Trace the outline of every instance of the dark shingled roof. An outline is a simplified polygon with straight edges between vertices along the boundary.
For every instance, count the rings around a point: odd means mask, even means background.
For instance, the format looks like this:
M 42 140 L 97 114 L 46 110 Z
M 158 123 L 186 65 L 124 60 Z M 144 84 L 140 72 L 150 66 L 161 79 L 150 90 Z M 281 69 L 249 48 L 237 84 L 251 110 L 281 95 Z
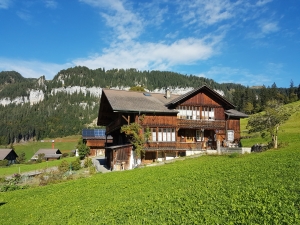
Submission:
M 11 149 L 0 149 L 0 160 L 4 160 L 11 151 L 14 151 Z M 18 157 L 17 154 L 16 157 Z
M 225 110 L 225 114 L 231 117 L 245 118 L 249 117 L 247 114 L 240 112 L 234 109 L 229 109 L 231 110 Z
M 152 112 L 173 113 L 177 113 L 177 111 L 172 109 L 167 109 L 166 105 L 169 101 L 179 97 L 174 95 L 167 99 L 164 94 L 158 93 L 149 93 L 145 94 L 141 92 L 126 91 L 120 90 L 104 89 L 103 91 L 109 102 L 114 112 L 115 111 L 140 112 Z

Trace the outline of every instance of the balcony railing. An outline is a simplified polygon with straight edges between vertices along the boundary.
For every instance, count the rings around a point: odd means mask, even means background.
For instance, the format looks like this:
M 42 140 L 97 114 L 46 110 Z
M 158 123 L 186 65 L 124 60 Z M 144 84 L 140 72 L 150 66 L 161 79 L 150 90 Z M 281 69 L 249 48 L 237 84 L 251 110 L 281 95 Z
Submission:
M 161 150 L 206 150 L 206 149 L 208 145 L 203 143 L 204 142 L 191 142 L 193 143 L 185 142 L 149 142 L 145 144 L 144 148 L 146 151 L 156 150 L 160 151 Z M 213 143 L 208 147 L 211 147 L 215 144 Z
M 178 127 L 181 128 L 201 128 L 205 129 L 206 128 L 210 128 L 224 130 L 226 126 L 226 124 L 225 120 L 210 120 L 212 121 L 206 120 L 192 120 L 182 119 L 178 119 Z
M 224 120 L 194 120 L 180 119 L 176 119 L 178 120 L 174 120 L 175 124 L 165 123 L 161 121 L 152 121 L 151 123 L 143 124 L 143 125 L 151 127 L 156 127 L 154 126 L 160 127 L 164 127 L 177 126 L 178 128 L 182 128 L 209 129 L 216 129 L 225 130 L 226 126 L 226 121 Z M 107 126 L 106 129 L 107 134 L 119 128 L 126 123 L 123 118 L 120 117 Z

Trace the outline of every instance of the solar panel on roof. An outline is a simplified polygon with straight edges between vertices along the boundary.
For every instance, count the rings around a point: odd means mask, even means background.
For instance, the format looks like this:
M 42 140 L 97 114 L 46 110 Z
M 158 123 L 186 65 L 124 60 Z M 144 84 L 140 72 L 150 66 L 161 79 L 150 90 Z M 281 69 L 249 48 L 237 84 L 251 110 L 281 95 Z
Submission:
M 142 93 L 146 96 L 151 96 L 151 94 L 146 92 Z
M 82 131 L 82 135 L 83 139 L 85 137 L 104 137 L 105 135 L 105 129 L 83 129 Z

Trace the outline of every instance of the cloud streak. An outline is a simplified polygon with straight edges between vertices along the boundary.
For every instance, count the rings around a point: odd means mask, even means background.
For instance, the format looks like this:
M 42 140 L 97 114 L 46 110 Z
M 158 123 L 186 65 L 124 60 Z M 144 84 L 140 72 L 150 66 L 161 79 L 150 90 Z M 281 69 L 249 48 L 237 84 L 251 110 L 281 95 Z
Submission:
M 213 40 L 188 38 L 190 39 L 182 39 L 170 44 L 160 43 L 137 43 L 133 42 L 127 45 L 120 44 L 112 48 L 106 49 L 102 55 L 97 55 L 91 56 L 87 59 L 79 59 L 72 61 L 76 65 L 84 65 L 90 68 L 96 69 L 103 65 L 107 68 L 136 68 L 142 70 L 163 70 L 170 69 L 174 66 L 180 64 L 191 64 L 199 60 L 206 60 L 214 54 L 214 47 L 219 41 L 214 39 Z
M 0 0 L 0 9 L 8 9 L 11 4 L 12 4 L 12 0 Z
M 47 63 L 34 60 L 28 60 L 30 61 L 23 60 L 19 60 L 0 58 L 0 69 L 4 71 L 11 71 L 13 70 L 18 72 L 22 74 L 23 77 L 37 78 L 41 77 L 43 75 L 49 80 L 53 78 L 53 76 L 59 72 L 60 70 L 73 66 L 73 64 L 69 63 L 63 64 Z

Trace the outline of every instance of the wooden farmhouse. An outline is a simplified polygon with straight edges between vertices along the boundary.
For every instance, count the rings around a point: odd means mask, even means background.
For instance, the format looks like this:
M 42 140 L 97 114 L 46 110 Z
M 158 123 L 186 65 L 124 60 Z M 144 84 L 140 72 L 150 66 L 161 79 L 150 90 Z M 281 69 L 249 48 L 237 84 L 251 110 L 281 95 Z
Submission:
M 0 149 L 0 161 L 5 160 L 7 160 L 8 164 L 14 164 L 16 160 L 16 159 L 18 156 L 14 150 L 12 149 Z
M 245 118 L 247 115 L 236 110 L 234 105 L 227 100 L 218 93 L 207 86 L 202 86 L 182 95 L 172 95 L 168 88 L 165 94 L 155 93 L 146 93 L 107 89 L 103 89 L 101 98 L 97 124 L 100 126 L 106 126 L 106 135 L 111 135 L 113 138 L 113 143 L 105 148 L 105 154 L 107 161 L 107 166 L 113 170 L 130 169 L 141 162 L 145 163 L 150 162 L 172 159 L 181 156 L 185 156 L 198 153 L 215 152 L 222 147 L 230 147 L 238 145 L 240 138 L 240 118 Z M 141 159 L 136 159 L 134 152 L 128 138 L 125 134 L 120 132 L 122 126 L 133 122 L 138 123 L 144 128 L 141 132 L 150 132 L 150 138 L 145 142 L 144 149 L 144 153 Z

